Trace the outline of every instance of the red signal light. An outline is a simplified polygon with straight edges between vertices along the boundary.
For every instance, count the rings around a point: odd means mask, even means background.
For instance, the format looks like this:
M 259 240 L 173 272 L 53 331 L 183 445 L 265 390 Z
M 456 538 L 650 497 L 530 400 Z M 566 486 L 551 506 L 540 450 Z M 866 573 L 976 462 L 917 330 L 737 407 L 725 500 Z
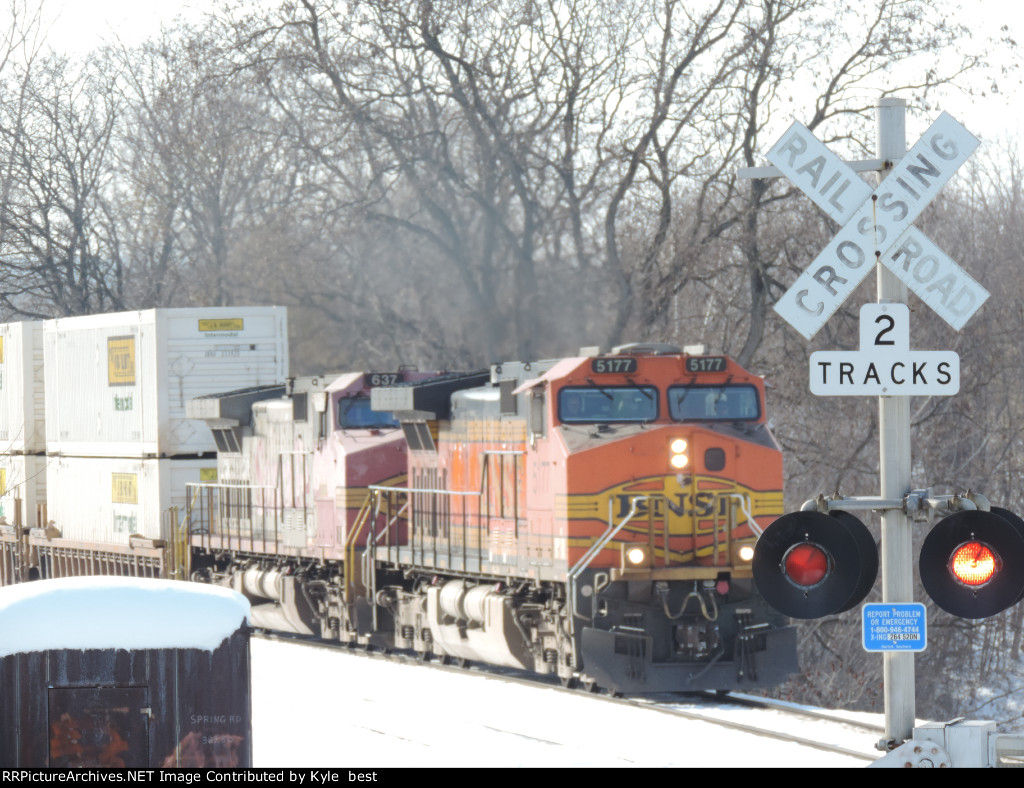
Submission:
M 986 545 L 978 541 L 968 541 L 955 549 L 949 563 L 949 568 L 956 580 L 965 585 L 973 587 L 981 587 L 988 583 L 999 569 L 999 561 L 997 555 Z
M 814 619 L 843 612 L 860 603 L 872 588 L 878 572 L 878 553 L 876 544 L 867 527 L 853 516 L 836 509 L 828 514 L 816 511 L 793 512 L 782 515 L 764 530 L 756 543 L 751 567 L 755 585 L 768 604 L 782 614 L 798 619 Z
M 816 586 L 825 578 L 829 570 L 829 557 L 819 546 L 805 542 L 793 546 L 786 553 L 783 559 L 783 569 L 787 578 L 800 587 L 809 588 Z

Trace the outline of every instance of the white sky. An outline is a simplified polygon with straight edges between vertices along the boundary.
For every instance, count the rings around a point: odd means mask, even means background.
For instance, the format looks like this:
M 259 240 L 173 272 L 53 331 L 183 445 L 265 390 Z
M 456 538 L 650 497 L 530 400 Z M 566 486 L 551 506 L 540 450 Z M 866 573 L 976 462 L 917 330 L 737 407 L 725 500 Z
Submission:
M 83 54 L 105 40 L 119 37 L 127 43 L 136 43 L 158 32 L 161 22 L 171 22 L 177 14 L 196 19 L 214 7 L 214 0 L 163 0 L 157 3 L 143 3 L 136 0 L 44 0 L 46 17 L 58 19 L 49 28 L 48 41 L 57 51 Z M 973 81 L 974 89 L 986 93 L 984 97 L 968 97 L 958 90 L 946 91 L 938 103 L 977 136 L 990 141 L 1003 136 L 1017 138 L 1021 130 L 1016 109 L 1024 98 L 1021 72 L 999 77 L 999 94 L 991 94 L 989 75 L 983 76 L 979 73 Z M 974 30 L 976 43 L 999 36 L 1001 26 L 1006 25 L 1010 33 L 1024 48 L 1024 3 L 1007 0 L 951 0 L 958 8 L 953 18 L 963 20 Z M 907 126 L 908 147 L 939 112 L 931 110 L 926 117 L 915 118 L 912 107 Z M 1022 53 L 994 49 L 988 54 L 996 64 L 1023 61 Z M 783 127 L 793 120 L 807 120 L 795 117 L 787 120 Z
M 157 33 L 161 23 L 170 23 L 179 14 L 187 18 L 199 18 L 203 12 L 213 8 L 213 0 L 160 0 L 148 3 L 137 0 L 44 0 L 44 15 L 57 20 L 50 26 L 47 41 L 56 51 L 83 54 L 104 42 L 118 38 L 129 44 L 138 43 Z

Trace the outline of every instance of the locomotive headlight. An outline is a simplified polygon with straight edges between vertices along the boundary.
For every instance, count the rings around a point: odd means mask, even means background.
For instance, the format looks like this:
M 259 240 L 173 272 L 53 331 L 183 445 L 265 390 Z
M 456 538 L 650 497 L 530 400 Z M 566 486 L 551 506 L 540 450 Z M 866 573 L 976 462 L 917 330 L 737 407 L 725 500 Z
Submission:
M 650 566 L 650 554 L 648 546 L 636 543 L 627 543 L 622 546 L 622 563 L 624 568 L 634 568 Z
M 685 468 L 688 463 L 688 457 L 686 453 L 687 443 L 685 439 L 680 438 L 676 438 L 671 441 L 669 446 L 670 452 L 669 462 L 672 467 L 678 470 Z
M 750 544 L 743 544 L 738 547 L 737 554 L 740 561 L 749 562 L 753 559 L 755 550 L 754 549 L 754 545 Z

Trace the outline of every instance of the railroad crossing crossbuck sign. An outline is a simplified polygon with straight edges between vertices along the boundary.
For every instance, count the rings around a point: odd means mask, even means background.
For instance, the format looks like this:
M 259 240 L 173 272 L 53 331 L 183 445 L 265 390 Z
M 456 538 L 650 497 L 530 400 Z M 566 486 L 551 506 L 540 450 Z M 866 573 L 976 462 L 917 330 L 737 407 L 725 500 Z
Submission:
M 958 331 L 990 295 L 986 290 L 912 224 L 923 210 L 977 147 L 980 141 L 944 111 L 874 190 L 800 123 L 795 121 L 766 157 L 813 201 L 843 227 L 775 306 L 775 310 L 805 337 L 810 340 L 875 266 L 876 258 Z

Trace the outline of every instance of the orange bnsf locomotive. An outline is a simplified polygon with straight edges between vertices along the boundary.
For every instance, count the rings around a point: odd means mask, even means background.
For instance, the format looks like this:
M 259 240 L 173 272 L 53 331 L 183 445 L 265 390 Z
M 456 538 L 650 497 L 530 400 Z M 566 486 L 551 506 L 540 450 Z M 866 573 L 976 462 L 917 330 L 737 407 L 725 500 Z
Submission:
M 232 585 L 254 599 L 254 624 L 355 644 L 408 650 L 461 663 L 476 661 L 556 675 L 565 683 L 629 693 L 772 687 L 797 670 L 795 632 L 753 590 L 750 560 L 758 532 L 782 513 L 782 463 L 780 449 L 766 426 L 763 381 L 727 359 L 663 345 L 632 345 L 602 355 L 494 365 L 481 373 L 433 375 L 358 390 L 377 416 L 372 426 L 345 425 L 340 415 L 353 397 L 335 388 L 302 418 L 334 425 L 321 437 L 294 420 L 291 457 L 308 456 L 309 477 L 294 464 L 277 461 L 277 488 L 302 478 L 306 493 L 282 489 L 281 524 L 252 530 L 256 485 L 244 479 L 245 461 L 229 471 L 222 454 L 220 494 L 235 501 L 235 517 L 199 507 L 191 524 L 195 578 Z M 403 451 L 405 478 L 391 469 L 356 484 L 335 469 L 366 468 L 375 444 Z M 302 411 L 283 402 L 276 406 L 279 441 L 289 437 L 285 422 Z M 240 441 L 257 447 L 271 421 L 256 416 L 253 435 Z M 284 527 L 290 509 L 296 527 Z M 259 487 L 276 488 L 266 475 Z
M 686 354 L 671 345 L 637 345 L 618 348 L 608 355 L 495 365 L 483 385 L 471 382 L 439 397 L 436 381 L 374 390 L 373 408 L 396 413 L 410 448 L 408 489 L 375 489 L 375 507 L 407 516 L 408 537 L 401 543 L 374 540 L 369 547 L 376 568 L 366 593 L 400 646 L 465 660 L 476 660 L 558 675 L 564 681 L 629 693 L 765 687 L 778 684 L 797 669 L 795 633 L 753 590 L 750 561 L 758 532 L 782 512 L 782 463 L 780 450 L 765 423 L 763 381 L 724 357 Z

